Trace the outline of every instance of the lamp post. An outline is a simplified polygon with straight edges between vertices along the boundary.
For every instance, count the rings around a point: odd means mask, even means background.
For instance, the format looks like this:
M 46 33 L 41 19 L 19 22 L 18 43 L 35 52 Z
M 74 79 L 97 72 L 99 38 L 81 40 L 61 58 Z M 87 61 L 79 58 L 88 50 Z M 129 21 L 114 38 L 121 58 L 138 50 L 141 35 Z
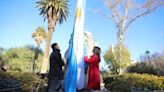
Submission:
M 147 50 L 145 53 L 146 53 L 149 64 L 150 66 L 150 51 Z

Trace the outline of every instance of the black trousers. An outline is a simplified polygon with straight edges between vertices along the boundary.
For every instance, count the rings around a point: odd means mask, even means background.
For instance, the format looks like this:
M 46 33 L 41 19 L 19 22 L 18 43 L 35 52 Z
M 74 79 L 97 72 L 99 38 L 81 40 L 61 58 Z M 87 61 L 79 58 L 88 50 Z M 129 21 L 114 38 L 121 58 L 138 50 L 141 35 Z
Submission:
M 58 92 L 59 88 L 59 87 L 56 86 L 60 83 L 61 79 L 62 81 L 62 76 L 54 76 L 49 78 L 48 87 L 48 92 Z

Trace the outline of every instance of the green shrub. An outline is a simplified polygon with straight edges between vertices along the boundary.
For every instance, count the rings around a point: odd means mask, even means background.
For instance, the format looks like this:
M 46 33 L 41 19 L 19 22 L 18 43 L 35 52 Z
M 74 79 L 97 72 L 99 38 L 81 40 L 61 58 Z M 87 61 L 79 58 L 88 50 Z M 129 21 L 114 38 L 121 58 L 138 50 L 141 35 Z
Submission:
M 162 76 L 164 75 L 164 71 L 163 73 L 164 69 L 161 68 L 161 69 L 156 65 L 153 63 L 148 64 L 150 63 L 148 62 L 137 62 L 136 64 L 128 67 L 127 70 L 128 73 L 138 73 L 142 74 L 145 73 L 157 75 Z
M 141 73 L 139 74 L 145 73 L 157 75 L 162 76 L 164 76 L 164 53 L 155 53 L 151 55 L 146 55 L 141 57 L 140 60 L 140 62 L 137 62 L 137 63 L 133 65 L 128 67 L 127 70 L 128 73 Z
M 31 92 L 31 90 L 34 90 L 42 88 L 44 85 L 45 87 L 46 81 L 41 79 L 40 76 L 39 76 L 35 74 L 30 73 L 16 72 L 6 72 L 8 73 L 4 72 L 2 73 L 1 71 L 0 76 L 0 78 L 6 78 L 18 80 L 20 82 L 22 90 L 24 91 L 22 92 Z
M 117 92 L 131 92 L 133 88 L 138 88 L 152 90 L 159 90 L 164 89 L 164 77 L 159 77 L 154 75 L 142 74 L 137 74 L 133 73 L 135 74 L 129 74 L 119 75 L 115 75 L 104 78 L 105 83 L 107 88 L 108 88 L 112 91 Z
M 26 46 L 22 46 L 24 47 L 13 48 L 6 50 L 2 55 L 0 52 L 0 61 L 3 61 L 3 66 L 6 66 L 7 67 L 7 71 L 12 71 L 27 72 L 32 72 L 32 69 L 34 61 L 35 47 Z M 38 60 L 36 64 L 36 68 L 34 72 L 38 72 L 40 71 L 42 62 L 41 62 L 43 58 L 43 52 L 39 51 Z

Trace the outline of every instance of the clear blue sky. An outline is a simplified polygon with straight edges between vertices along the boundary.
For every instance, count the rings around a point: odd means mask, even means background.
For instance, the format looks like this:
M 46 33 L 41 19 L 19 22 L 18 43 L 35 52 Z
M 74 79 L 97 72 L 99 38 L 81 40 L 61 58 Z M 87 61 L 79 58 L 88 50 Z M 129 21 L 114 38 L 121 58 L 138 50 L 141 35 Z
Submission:
M 35 40 L 31 38 L 32 32 L 34 32 L 37 27 L 40 26 L 44 26 L 47 30 L 47 21 L 43 22 L 43 17 L 39 15 L 39 11 L 35 8 L 35 4 L 36 0 L 1 0 L 0 7 L 0 47 L 7 48 L 23 46 L 27 44 L 31 44 L 36 46 Z M 131 25 L 130 30 L 126 35 L 127 37 L 125 42 L 131 53 L 133 59 L 138 59 L 142 53 L 143 54 L 146 50 L 148 50 L 153 53 L 154 52 L 159 52 L 164 51 L 164 7 L 161 7 L 155 12 L 146 17 L 140 19 Z M 112 43 L 116 44 L 116 29 L 114 24 L 112 20 L 108 20 L 104 18 L 98 14 L 91 12 L 90 9 L 101 9 L 105 11 L 108 11 L 106 6 L 103 4 L 102 0 L 86 0 L 86 5 L 85 26 L 85 30 L 89 31 L 93 33 L 94 39 L 96 39 L 102 49 L 104 53 Z M 74 19 L 75 15 L 76 5 L 77 0 L 69 0 L 70 10 L 70 14 L 68 18 L 67 22 L 65 22 L 61 25 L 57 25 L 56 30 L 53 37 L 53 41 L 51 42 L 58 42 L 60 45 L 62 49 L 62 53 L 64 53 L 68 46 L 68 42 L 70 38 L 70 36 L 73 30 Z M 44 51 L 45 44 L 44 42 L 41 47 Z M 105 13 L 109 14 L 109 11 Z

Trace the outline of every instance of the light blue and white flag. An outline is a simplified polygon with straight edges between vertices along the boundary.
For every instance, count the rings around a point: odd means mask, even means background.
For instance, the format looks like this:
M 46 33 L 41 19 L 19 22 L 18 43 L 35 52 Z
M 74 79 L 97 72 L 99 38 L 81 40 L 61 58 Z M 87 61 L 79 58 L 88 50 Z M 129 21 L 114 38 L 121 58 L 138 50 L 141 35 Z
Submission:
M 65 92 L 76 92 L 77 88 L 78 90 L 84 88 L 85 84 L 84 79 L 84 69 L 85 71 L 84 66 L 84 23 L 85 7 L 85 0 L 78 0 L 77 5 L 76 15 L 75 19 L 75 23 L 74 25 L 72 38 L 70 52 L 69 50 L 69 55 L 68 68 L 65 81 Z

